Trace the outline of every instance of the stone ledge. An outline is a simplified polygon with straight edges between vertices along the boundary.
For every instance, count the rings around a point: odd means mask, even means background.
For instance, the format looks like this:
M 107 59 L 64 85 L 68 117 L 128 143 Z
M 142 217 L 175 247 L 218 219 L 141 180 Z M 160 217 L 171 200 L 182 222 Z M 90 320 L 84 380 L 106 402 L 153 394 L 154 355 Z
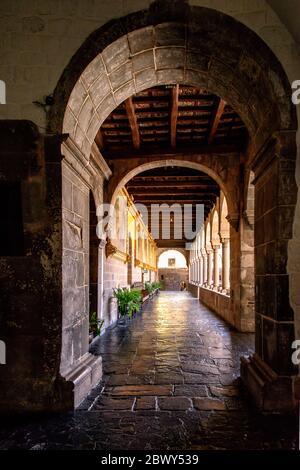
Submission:
M 297 408 L 296 401 L 294 395 L 294 388 L 293 386 L 294 376 L 279 376 L 256 354 L 255 354 L 249 358 L 241 357 L 241 378 L 244 384 L 252 396 L 255 403 L 261 411 L 288 413 L 289 412 L 295 412 Z
M 95 356 L 91 354 L 87 353 L 81 363 L 73 370 L 68 373 L 65 377 L 66 381 L 74 384 L 73 393 L 74 406 L 75 408 L 79 406 L 81 402 L 85 399 L 93 387 L 99 383 L 102 377 L 102 356 Z

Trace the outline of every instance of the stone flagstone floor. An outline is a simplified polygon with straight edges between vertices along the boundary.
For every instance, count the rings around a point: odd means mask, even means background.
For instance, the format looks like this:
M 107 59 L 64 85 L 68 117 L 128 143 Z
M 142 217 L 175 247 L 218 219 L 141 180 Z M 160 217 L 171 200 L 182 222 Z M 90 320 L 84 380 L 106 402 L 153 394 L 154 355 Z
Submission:
M 119 450 L 135 449 L 144 450 L 273 449 L 297 449 L 297 417 L 286 417 L 274 414 L 262 415 L 256 411 L 241 386 L 239 378 L 239 358 L 253 351 L 254 335 L 236 332 L 186 292 L 161 292 L 158 296 L 148 302 L 142 313 L 127 326 L 110 328 L 92 347 L 93 353 L 103 356 L 104 378 L 77 411 L 66 415 L 40 419 L 30 422 L 4 424 L 0 433 L 0 449 L 11 448 L 40 449 L 84 449 Z

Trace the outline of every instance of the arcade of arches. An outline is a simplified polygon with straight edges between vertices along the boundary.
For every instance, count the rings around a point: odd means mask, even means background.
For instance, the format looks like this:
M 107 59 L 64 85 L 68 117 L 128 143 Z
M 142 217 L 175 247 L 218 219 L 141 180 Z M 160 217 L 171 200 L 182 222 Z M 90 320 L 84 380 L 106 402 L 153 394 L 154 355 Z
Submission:
M 1 234 L 1 339 L 6 343 L 7 365 L 1 367 L 1 387 L 0 408 L 2 412 L 24 412 L 70 410 L 79 405 L 102 378 L 102 356 L 89 351 L 89 313 L 95 311 L 105 336 L 110 334 L 116 324 L 118 313 L 112 290 L 116 287 L 144 288 L 145 281 L 167 280 L 166 290 L 179 290 L 183 284 L 191 294 L 241 334 L 255 333 L 255 353 L 241 359 L 241 380 L 260 410 L 288 412 L 295 410 L 300 391 L 298 368 L 291 362 L 292 344 L 297 335 L 299 320 L 299 295 L 292 292 L 300 269 L 293 262 L 297 241 L 292 242 L 297 200 L 296 159 L 297 118 L 287 74 L 275 52 L 250 28 L 224 13 L 180 1 L 155 1 L 146 9 L 106 24 L 92 32 L 62 70 L 47 115 L 47 131 L 43 133 L 31 119 L 4 119 L 0 122 L 1 148 L 1 194 L 6 206 L 3 210 L 6 228 Z M 172 264 L 160 269 L 157 264 L 158 258 L 169 249 L 178 250 L 185 258 L 188 267 L 176 268 Z M 163 204 L 171 206 L 168 217 L 171 232 L 165 237 L 162 230 L 165 214 L 154 217 L 151 207 Z M 191 208 L 187 221 L 193 229 L 193 237 L 185 231 L 186 218 L 175 221 L 178 214 L 187 205 Z M 198 205 L 204 208 L 200 224 L 195 213 Z M 115 215 L 115 233 L 111 232 L 111 209 Z M 98 209 L 109 204 L 106 214 Z

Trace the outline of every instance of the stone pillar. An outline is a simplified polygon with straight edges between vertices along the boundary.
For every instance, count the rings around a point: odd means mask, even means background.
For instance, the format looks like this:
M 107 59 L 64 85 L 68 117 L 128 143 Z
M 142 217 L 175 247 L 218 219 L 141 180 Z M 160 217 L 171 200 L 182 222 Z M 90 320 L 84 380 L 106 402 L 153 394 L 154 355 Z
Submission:
M 212 249 L 208 249 L 207 252 L 208 257 L 207 276 L 207 284 L 210 289 L 213 285 L 213 277 L 214 259 L 214 253 Z
M 97 312 L 98 320 L 100 320 L 104 319 L 103 303 L 104 289 L 104 267 L 105 251 L 105 247 L 106 243 L 105 240 L 101 240 L 99 244 L 98 251 L 98 301 Z
M 219 287 L 219 245 L 213 245 L 213 280 L 214 290 L 218 291 Z
M 206 288 L 207 285 L 207 281 L 208 277 L 207 278 L 208 272 L 208 264 L 207 253 L 205 249 L 202 250 L 203 262 L 203 284 Z
M 255 332 L 256 342 L 254 355 L 248 359 L 242 357 L 241 376 L 260 409 L 267 410 L 287 411 L 296 410 L 296 402 L 294 392 L 299 382 L 298 369 L 291 360 L 292 350 L 292 344 L 295 338 L 294 325 L 294 313 L 290 305 L 289 278 L 287 271 L 288 243 L 293 235 L 293 226 L 295 206 L 297 198 L 297 188 L 295 180 L 295 136 L 293 132 L 281 133 L 263 147 L 264 151 L 256 156 L 253 166 L 255 173 L 255 278 L 255 311 L 256 317 Z
M 229 293 L 230 285 L 230 239 L 228 238 L 223 238 L 222 241 L 222 291 L 227 294 Z
M 199 271 L 198 277 L 199 275 L 199 285 L 202 286 L 203 284 L 203 260 L 202 253 L 199 258 L 199 269 L 198 273 Z

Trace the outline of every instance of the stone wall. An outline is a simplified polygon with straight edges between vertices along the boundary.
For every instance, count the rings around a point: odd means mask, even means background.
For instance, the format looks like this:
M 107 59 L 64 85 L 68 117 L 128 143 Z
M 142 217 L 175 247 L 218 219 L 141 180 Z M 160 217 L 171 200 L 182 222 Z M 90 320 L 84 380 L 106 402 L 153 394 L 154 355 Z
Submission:
M 22 233 L 22 250 L 5 256 L 3 251 L 0 261 L 0 335 L 6 345 L 7 363 L 1 366 L 0 389 L 1 387 L 0 413 L 21 412 L 33 412 L 69 409 L 73 407 L 72 384 L 68 384 L 59 374 L 62 331 L 62 304 L 61 293 L 62 277 L 61 262 L 62 240 L 61 209 L 61 159 L 59 150 L 60 144 L 57 138 L 43 139 L 34 125 L 26 121 L 0 122 L 0 171 L 1 187 L 6 184 L 18 184 L 21 189 L 20 198 Z M 6 229 L 6 221 L 2 221 L 2 231 Z M 7 200 L 3 199 L 1 204 L 8 204 Z
M 230 323 L 241 331 L 246 331 L 253 332 L 255 329 L 254 306 L 255 297 L 254 286 L 254 231 L 243 218 L 241 218 L 238 231 L 231 227 L 230 234 L 230 280 L 231 290 L 230 288 L 231 304 Z
M 85 183 L 63 163 L 63 191 L 62 195 L 63 213 L 63 262 L 62 266 L 63 276 L 63 310 L 64 314 L 63 321 L 63 333 L 64 339 L 62 347 L 62 355 L 61 372 L 66 373 L 79 361 L 88 349 L 89 305 L 89 189 Z
M 231 305 L 231 301 L 230 296 L 219 293 L 207 288 L 198 286 L 194 284 L 188 283 L 188 289 L 192 294 L 195 297 L 199 299 L 199 301 L 213 311 L 230 324 L 235 327 L 232 307 Z
M 229 324 L 234 325 L 232 314 L 231 304 L 231 300 L 229 296 L 211 290 L 205 288 L 199 287 L 199 300 L 205 305 L 220 316 L 222 318 L 228 322 Z
M 31 103 L 42 98 L 46 94 L 52 93 L 65 66 L 89 34 L 102 25 L 115 18 L 149 7 L 151 0 L 114 0 L 110 3 L 105 0 L 90 1 L 51 0 L 44 2 L 32 0 L 2 0 L 0 8 L 1 30 L 5 38 L 0 42 L 1 54 L 0 77 L 7 83 L 8 104 L 1 111 L 3 118 L 22 119 L 30 119 L 45 128 L 45 116 L 42 109 Z M 263 0 L 242 1 L 238 0 L 191 0 L 190 5 L 210 7 L 230 15 L 253 30 L 264 40 L 280 59 L 291 79 L 300 78 L 295 74 L 296 60 L 296 46 L 290 35 L 270 6 Z
M 174 269 L 170 268 L 160 268 L 158 271 L 158 278 L 159 280 L 162 284 L 164 289 L 167 290 L 176 290 L 174 291 L 180 290 L 180 286 L 181 282 L 185 282 L 187 287 L 188 283 L 188 269 L 186 268 L 178 268 Z
M 104 265 L 104 305 L 103 310 L 105 323 L 104 324 L 104 328 L 112 324 L 117 320 L 118 316 L 117 306 L 115 301 L 111 298 L 113 297 L 112 292 L 113 288 L 118 287 L 128 287 L 127 274 L 127 264 L 120 260 L 111 257 L 106 258 Z

